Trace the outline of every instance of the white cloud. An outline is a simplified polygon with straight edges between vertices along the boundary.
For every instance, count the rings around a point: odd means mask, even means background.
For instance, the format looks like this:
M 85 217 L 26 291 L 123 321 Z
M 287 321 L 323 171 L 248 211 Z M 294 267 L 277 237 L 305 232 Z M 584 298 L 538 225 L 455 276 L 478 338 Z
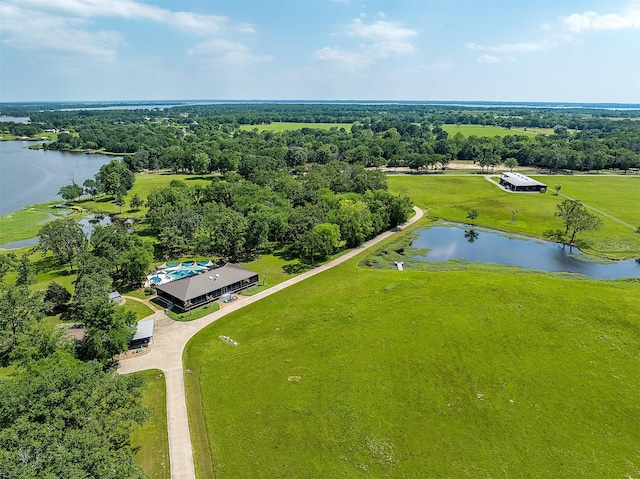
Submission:
M 408 39 L 417 35 L 417 31 L 404 27 L 400 24 L 395 22 L 390 22 L 379 20 L 369 24 L 365 24 L 358 17 L 343 31 L 348 35 L 354 37 L 381 42 L 382 41 L 391 41 L 395 42 L 408 40 Z
M 497 57 L 485 54 L 477 58 L 478 61 L 482 63 L 497 63 L 501 61 L 501 59 Z
M 466 43 L 465 47 L 472 50 L 480 51 L 503 52 L 528 52 L 546 50 L 557 46 L 558 42 L 553 39 L 547 39 L 537 42 L 532 42 L 508 43 L 491 46 L 478 45 L 472 42 Z
M 177 12 L 132 0 L 19 0 L 10 0 L 21 7 L 41 11 L 47 11 L 56 14 L 83 18 L 106 17 L 121 18 L 135 20 L 146 20 L 166 24 L 187 31 L 199 34 L 209 34 L 219 32 L 229 21 L 228 17 L 213 15 L 204 15 L 191 12 Z
M 264 55 L 257 55 L 252 53 L 247 45 L 239 42 L 221 39 L 213 39 L 202 43 L 188 50 L 188 55 L 194 57 L 200 57 L 211 60 L 221 61 L 228 64 L 234 64 L 238 65 L 250 63 L 263 62 L 267 62 L 273 60 L 272 56 Z
M 256 33 L 251 23 L 232 23 L 228 17 L 171 10 L 133 0 L 6 0 L 0 3 L 0 16 L 2 20 L 2 36 L 4 44 L 31 51 L 54 51 L 71 54 L 79 54 L 103 60 L 113 59 L 117 54 L 117 47 L 127 44 L 121 34 L 115 31 L 94 31 L 97 18 L 105 17 L 160 24 L 197 35 L 215 39 L 193 47 L 192 52 L 203 51 L 203 45 L 210 45 L 210 53 L 216 44 L 218 53 L 209 55 L 237 64 L 252 61 L 264 61 L 270 57 L 252 54 L 247 46 L 240 42 L 228 39 Z
M 565 17 L 559 17 L 559 23 L 564 27 L 565 33 L 550 35 L 540 41 L 535 41 L 512 43 L 503 43 L 495 45 L 483 45 L 468 41 L 464 46 L 470 50 L 497 53 L 512 54 L 501 58 L 490 55 L 482 55 L 477 61 L 493 63 L 503 60 L 516 61 L 514 54 L 549 50 L 576 40 L 576 34 L 588 30 L 615 30 L 627 28 L 640 28 L 640 1 L 635 0 L 622 14 L 614 13 L 602 15 L 593 11 L 580 14 L 575 13 Z M 552 25 L 546 23 L 539 26 L 543 30 L 552 30 Z
M 314 52 L 312 56 L 314 59 L 337 63 L 348 69 L 358 69 L 372 64 L 375 60 L 370 56 L 365 53 L 337 48 L 325 47 Z
M 85 19 L 67 18 L 30 11 L 25 11 L 13 5 L 6 3 L 0 3 L 0 16 L 2 20 L 2 28 L 3 44 L 26 50 L 33 50 L 45 52 L 58 52 L 79 55 L 86 59 L 97 59 L 103 61 L 113 60 L 117 54 L 116 47 L 127 44 L 118 31 L 104 30 L 91 32 L 77 28 L 87 23 Z
M 602 15 L 594 11 L 590 11 L 581 14 L 575 13 L 565 17 L 560 17 L 560 21 L 569 32 L 578 33 L 587 30 L 615 30 L 629 28 L 640 28 L 640 9 L 633 5 L 621 14 L 613 13 Z
M 315 51 L 311 57 L 317 60 L 328 61 L 340 64 L 348 69 L 356 69 L 368 66 L 380 59 L 384 59 L 396 55 L 405 55 L 415 53 L 418 49 L 408 40 L 419 33 L 415 30 L 410 29 L 399 23 L 379 20 L 369 23 L 364 23 L 360 18 L 356 18 L 341 31 L 341 35 L 365 41 L 356 48 L 325 47 Z M 334 34 L 330 36 L 338 36 Z

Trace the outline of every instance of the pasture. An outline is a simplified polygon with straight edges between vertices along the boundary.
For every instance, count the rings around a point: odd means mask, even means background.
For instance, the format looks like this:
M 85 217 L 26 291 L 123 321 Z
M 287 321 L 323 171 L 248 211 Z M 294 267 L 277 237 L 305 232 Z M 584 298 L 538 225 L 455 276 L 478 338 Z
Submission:
M 129 206 L 130 199 L 136 194 L 145 202 L 150 193 L 160 188 L 168 186 L 173 180 L 182 181 L 191 186 L 198 184 L 202 186 L 210 184 L 215 175 L 172 174 L 165 173 L 151 174 L 152 173 L 135 174 L 135 181 L 132 188 L 125 197 L 126 204 L 122 209 L 122 215 L 128 218 L 139 220 L 143 219 L 149 209 L 144 205 L 138 210 L 131 210 Z M 79 201 L 78 205 L 92 212 L 100 212 L 110 214 L 116 214 L 120 213 L 120 208 L 114 202 L 113 197 L 107 196 L 102 196 L 95 198 L 85 198 Z
M 444 124 L 441 128 L 452 136 L 459 132 L 463 134 L 466 137 L 472 136 L 485 137 L 492 137 L 496 136 L 503 137 L 513 135 L 519 135 L 531 137 L 535 137 L 537 133 L 529 131 L 510 129 L 494 126 L 488 126 L 469 124 L 453 125 L 455 124 Z
M 470 209 L 475 208 L 480 212 L 476 225 L 543 238 L 551 237 L 564 230 L 562 220 L 555 216 L 556 206 L 565 199 L 561 196 L 556 196 L 550 191 L 544 194 L 516 194 L 503 191 L 481 176 L 389 176 L 388 182 L 391 192 L 408 195 L 429 216 L 456 222 L 467 223 L 466 215 Z M 548 184 L 551 190 L 556 183 L 566 184 L 561 191 L 614 217 L 620 216 L 630 222 L 637 209 L 633 205 L 640 204 L 640 178 L 632 178 L 601 176 L 597 177 L 570 177 L 542 176 L 537 179 Z M 579 233 L 577 237 L 578 243 L 585 253 L 616 259 L 634 258 L 640 256 L 640 234 L 608 217 L 599 215 L 604 227 L 597 231 Z M 513 211 L 516 211 L 516 222 L 511 223 Z
M 530 272 L 495 272 L 472 268 L 464 271 L 432 272 L 359 269 L 357 263 L 362 256 L 219 320 L 198 334 L 186 347 L 183 366 L 193 371 L 185 380 L 198 476 L 219 478 L 269 477 L 580 477 L 589 478 L 637 476 L 640 472 L 640 409 L 635 392 L 640 386 L 637 313 L 640 309 L 640 289 L 633 283 L 568 279 Z M 223 333 L 240 342 L 234 349 L 216 338 Z
M 539 181 L 547 183 L 552 189 L 555 184 L 562 184 L 560 194 L 569 196 L 615 217 L 635 227 L 640 227 L 640 175 L 589 175 L 587 176 L 542 176 L 535 178 Z
M 259 132 L 266 131 L 280 132 L 287 131 L 298 130 L 303 128 L 307 128 L 329 130 L 333 128 L 350 130 L 352 125 L 351 123 L 315 123 L 293 122 L 274 122 L 270 124 L 252 125 L 241 125 L 240 130 L 250 131 L 256 128 Z

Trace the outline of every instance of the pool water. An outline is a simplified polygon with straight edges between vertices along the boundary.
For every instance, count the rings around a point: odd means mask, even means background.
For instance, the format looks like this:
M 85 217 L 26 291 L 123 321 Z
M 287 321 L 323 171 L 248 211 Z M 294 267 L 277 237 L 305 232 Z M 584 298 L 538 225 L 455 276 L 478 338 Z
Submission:
M 207 268 L 201 267 L 194 267 L 192 268 L 182 268 L 175 270 L 165 270 L 166 274 L 171 278 L 175 280 L 176 279 L 180 279 L 199 274 L 207 270 Z

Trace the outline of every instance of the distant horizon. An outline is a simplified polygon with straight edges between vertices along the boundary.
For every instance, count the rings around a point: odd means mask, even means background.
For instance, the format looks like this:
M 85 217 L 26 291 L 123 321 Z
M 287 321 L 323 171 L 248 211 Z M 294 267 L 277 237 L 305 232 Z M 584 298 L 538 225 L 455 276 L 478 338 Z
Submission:
M 511 106 L 552 105 L 587 106 L 609 106 L 640 107 L 640 103 L 619 102 L 615 101 L 599 102 L 559 101 L 528 101 L 498 100 L 424 100 L 406 99 L 402 100 L 394 99 L 268 99 L 254 98 L 250 99 L 190 98 L 169 98 L 165 99 L 141 99 L 135 100 L 129 99 L 107 100 L 42 100 L 20 101 L 0 101 L 0 105 L 9 106 L 32 105 L 125 105 L 151 105 L 155 104 L 164 105 L 209 104 L 243 104 L 260 103 L 283 104 L 333 104 L 337 103 L 354 104 L 429 104 L 446 106 L 451 105 L 507 105 Z

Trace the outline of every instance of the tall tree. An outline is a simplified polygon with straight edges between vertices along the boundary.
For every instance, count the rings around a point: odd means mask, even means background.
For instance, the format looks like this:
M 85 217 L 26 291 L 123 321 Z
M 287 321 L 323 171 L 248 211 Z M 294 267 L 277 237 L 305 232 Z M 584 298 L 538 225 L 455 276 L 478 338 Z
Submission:
M 339 201 L 336 209 L 329 213 L 329 218 L 332 223 L 338 224 L 340 228 L 341 237 L 346 241 L 347 247 L 353 248 L 363 244 L 369 237 L 373 230 L 371 214 L 366 204 L 362 200 L 343 199 Z
M 473 208 L 474 209 L 469 210 L 466 216 L 466 218 L 471 220 L 473 225 L 475 224 L 475 221 L 480 214 L 480 213 L 477 209 Z
M 134 465 L 134 452 L 130 443 L 130 436 L 133 426 L 144 421 L 148 415 L 141 403 L 142 377 L 134 375 L 115 375 L 103 371 L 100 365 L 94 362 L 83 363 L 65 352 L 57 352 L 52 357 L 31 363 L 11 380 L 0 382 L 0 470 L 8 478 L 71 478 L 142 479 L 147 477 L 139 466 Z
M 61 187 L 58 193 L 65 201 L 74 201 L 78 198 L 83 194 L 83 188 L 75 183 L 71 183 L 73 184 Z
M 592 231 L 600 229 L 603 223 L 598 217 L 588 212 L 587 208 L 578 200 L 566 200 L 561 204 L 557 205 L 558 212 L 555 215 L 561 216 L 566 226 L 566 232 L 572 230 L 569 244 L 573 244 L 577 233 L 585 231 Z
M 82 229 L 76 220 L 66 217 L 49 222 L 42 226 L 38 234 L 39 240 L 38 249 L 45 253 L 51 251 L 62 265 L 69 264 L 73 273 L 73 261 L 86 247 L 87 239 Z
M 34 267 L 30 261 L 28 254 L 23 254 L 18 261 L 16 267 L 16 271 L 18 275 L 16 279 L 16 285 L 23 286 L 27 286 L 35 282 L 35 274 Z
M 134 196 L 130 199 L 129 203 L 132 210 L 137 211 L 144 205 L 144 199 L 143 201 L 137 193 L 133 195 Z
M 125 195 L 133 186 L 135 179 L 133 172 L 128 168 L 124 162 L 116 160 L 112 160 L 112 161 L 102 166 L 99 171 L 95 176 L 97 182 L 104 193 L 115 197 L 118 193 Z
M 31 292 L 24 286 L 3 285 L 0 289 L 0 361 L 6 361 L 8 356 L 19 341 L 20 334 L 26 331 L 43 318 L 49 309 L 49 305 L 43 301 L 44 292 Z
M 315 258 L 324 258 L 334 253 L 339 246 L 341 237 L 340 234 L 340 228 L 337 224 L 323 223 L 317 225 L 311 230 L 304 234 L 300 239 L 297 246 L 303 256 L 310 258 L 312 262 L 312 266 L 315 266 Z

